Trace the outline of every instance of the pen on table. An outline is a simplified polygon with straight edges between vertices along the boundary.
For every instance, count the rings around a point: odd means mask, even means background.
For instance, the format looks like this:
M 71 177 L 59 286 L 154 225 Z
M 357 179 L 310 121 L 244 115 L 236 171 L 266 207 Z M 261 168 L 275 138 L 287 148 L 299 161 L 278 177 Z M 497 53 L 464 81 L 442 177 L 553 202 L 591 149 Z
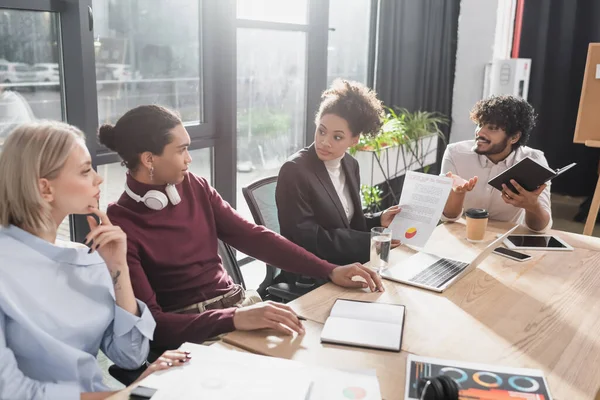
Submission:
M 297 318 L 302 321 L 306 321 L 308 320 L 304 317 L 298 315 Z

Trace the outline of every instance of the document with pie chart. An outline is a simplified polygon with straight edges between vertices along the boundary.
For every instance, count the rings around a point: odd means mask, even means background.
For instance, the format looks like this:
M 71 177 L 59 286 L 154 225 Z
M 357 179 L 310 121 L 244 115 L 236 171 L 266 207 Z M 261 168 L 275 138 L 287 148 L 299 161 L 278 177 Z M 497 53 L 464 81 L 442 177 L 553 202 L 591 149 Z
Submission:
M 401 210 L 395 217 L 390 226 L 393 238 L 399 240 L 404 244 L 422 248 L 427 243 L 441 216 L 452 187 L 452 178 L 410 171 L 406 174 L 399 203 Z

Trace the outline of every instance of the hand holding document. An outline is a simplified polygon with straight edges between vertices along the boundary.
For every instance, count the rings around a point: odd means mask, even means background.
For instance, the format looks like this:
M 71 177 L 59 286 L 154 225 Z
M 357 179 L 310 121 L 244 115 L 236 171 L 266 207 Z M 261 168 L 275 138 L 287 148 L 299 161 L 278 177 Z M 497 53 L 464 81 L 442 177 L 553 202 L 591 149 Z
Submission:
M 402 210 L 394 219 L 390 226 L 393 233 L 393 239 L 401 240 L 403 244 L 412 245 L 418 247 L 424 247 L 436 226 L 441 216 L 453 183 L 452 178 L 409 171 L 406 175 L 399 204 Z

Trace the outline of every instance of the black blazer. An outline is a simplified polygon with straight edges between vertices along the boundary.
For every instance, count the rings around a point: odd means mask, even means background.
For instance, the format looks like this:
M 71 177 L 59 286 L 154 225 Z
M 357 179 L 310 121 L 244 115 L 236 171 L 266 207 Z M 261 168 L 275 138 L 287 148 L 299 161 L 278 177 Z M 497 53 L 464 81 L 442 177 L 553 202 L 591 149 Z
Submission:
M 276 198 L 281 234 L 288 239 L 323 259 L 335 264 L 341 265 L 357 262 L 365 263 L 370 259 L 370 228 L 380 225 L 380 213 L 368 218 L 363 214 L 360 198 L 360 179 L 358 162 L 348 153 L 342 158 L 341 163 L 351 195 L 354 211 L 353 220 L 349 222 L 323 161 L 318 158 L 313 144 L 294 154 L 282 167 L 278 176 L 276 191 Z

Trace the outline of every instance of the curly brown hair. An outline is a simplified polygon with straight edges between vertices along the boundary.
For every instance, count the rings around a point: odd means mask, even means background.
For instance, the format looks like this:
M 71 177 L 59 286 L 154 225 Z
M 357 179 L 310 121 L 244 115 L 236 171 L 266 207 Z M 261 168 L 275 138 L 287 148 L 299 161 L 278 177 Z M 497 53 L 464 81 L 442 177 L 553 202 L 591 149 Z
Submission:
M 533 108 L 527 101 L 517 97 L 511 96 L 492 96 L 486 99 L 478 101 L 470 112 L 470 119 L 478 125 L 483 125 L 490 124 L 498 127 L 505 131 L 508 136 L 512 136 L 520 132 L 521 136 L 518 142 L 513 145 L 513 149 L 527 143 L 531 132 L 535 125 L 537 116 Z
M 318 125 L 322 116 L 328 114 L 334 114 L 346 120 L 353 136 L 355 137 L 361 134 L 368 135 L 376 135 L 382 126 L 382 120 L 384 113 L 382 102 L 378 99 L 375 91 L 358 82 L 336 79 L 330 88 L 324 91 L 321 97 L 321 103 L 316 115 L 316 124 Z

